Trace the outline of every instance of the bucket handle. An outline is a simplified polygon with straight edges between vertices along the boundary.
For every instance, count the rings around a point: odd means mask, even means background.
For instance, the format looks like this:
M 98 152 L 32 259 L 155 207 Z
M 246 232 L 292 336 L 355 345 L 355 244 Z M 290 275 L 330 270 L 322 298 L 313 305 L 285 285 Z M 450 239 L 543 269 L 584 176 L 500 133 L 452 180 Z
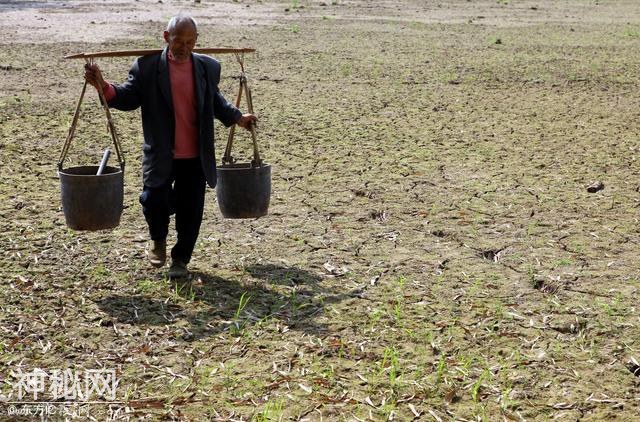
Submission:
M 120 144 L 110 111 L 109 107 L 105 98 L 103 88 L 103 82 L 101 79 L 98 84 L 98 91 L 99 97 L 106 115 L 108 126 L 108 131 L 111 135 L 114 145 L 120 167 L 124 173 L 125 163 L 123 156 L 121 144 Z M 78 121 L 81 106 L 86 90 L 88 82 L 85 80 L 74 114 L 70 128 L 58 161 L 58 170 L 61 171 L 63 167 L 63 163 L 68 153 L 70 145 L 74 137 Z M 87 59 L 87 63 L 93 63 L 93 59 Z
M 245 92 L 248 113 L 254 114 L 251 94 L 246 75 L 244 71 L 243 58 L 243 54 L 236 54 L 236 58 L 241 67 L 240 81 L 240 85 L 235 105 L 238 109 L 240 106 L 243 91 Z M 253 153 L 254 157 L 251 163 L 253 167 L 261 167 L 262 163 L 257 142 L 257 136 L 255 123 L 251 121 L 250 128 L 253 145 Z M 235 161 L 231 154 L 236 125 L 234 124 L 230 129 L 227 143 L 224 155 L 222 159 L 222 164 L 233 164 Z

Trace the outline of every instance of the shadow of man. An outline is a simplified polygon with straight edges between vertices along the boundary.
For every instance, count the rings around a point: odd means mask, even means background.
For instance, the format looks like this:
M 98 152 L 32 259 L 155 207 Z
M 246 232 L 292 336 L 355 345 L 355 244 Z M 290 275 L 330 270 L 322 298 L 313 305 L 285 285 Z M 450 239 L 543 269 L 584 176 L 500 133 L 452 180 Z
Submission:
M 324 335 L 327 331 L 326 325 L 318 322 L 317 317 L 323 314 L 325 304 L 337 302 L 352 294 L 338 294 L 324 287 L 320 276 L 296 267 L 285 267 L 272 264 L 255 264 L 244 269 L 254 283 L 243 283 L 198 271 L 193 272 L 189 280 L 171 282 L 172 297 L 164 298 L 142 294 L 130 296 L 122 295 L 111 295 L 97 302 L 100 309 L 121 324 L 151 326 L 178 325 L 184 327 L 183 341 L 191 341 L 228 331 L 238 334 L 247 327 L 275 320 L 280 326 L 316 335 Z M 195 306 L 189 305 L 189 301 L 198 302 Z

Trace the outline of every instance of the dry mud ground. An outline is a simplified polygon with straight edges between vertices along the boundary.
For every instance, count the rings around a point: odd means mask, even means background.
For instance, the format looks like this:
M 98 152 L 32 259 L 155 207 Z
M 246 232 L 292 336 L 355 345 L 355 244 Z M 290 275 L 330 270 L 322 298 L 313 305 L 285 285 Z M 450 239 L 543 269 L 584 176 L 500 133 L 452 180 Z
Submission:
M 95 419 L 208 420 L 635 420 L 640 412 L 640 380 L 627 368 L 629 359 L 640 357 L 638 308 L 640 175 L 638 161 L 640 4 L 633 0 L 369 1 L 213 2 L 131 1 L 69 2 L 1 2 L 0 82 L 0 388 L 5 400 L 17 399 L 12 371 L 116 369 L 119 382 L 115 406 L 96 404 L 85 408 Z M 119 228 L 102 232 L 75 232 L 65 227 L 55 167 L 82 83 L 82 63 L 61 58 L 71 52 L 162 46 L 160 33 L 167 18 L 182 8 L 200 19 L 202 46 L 252 46 L 259 52 L 247 58 L 263 154 L 273 166 L 273 191 L 270 215 L 253 221 L 222 219 L 211 190 L 189 283 L 172 283 L 145 263 L 146 228 L 138 202 L 141 134 L 138 113 L 114 112 L 128 162 L 125 184 L 125 210 Z M 68 165 L 97 163 L 109 141 L 95 94 L 90 91 Z M 238 67 L 231 56 L 220 56 L 224 75 L 221 87 L 229 99 L 236 95 Z M 108 80 L 123 81 L 132 58 L 100 60 Z M 248 156 L 249 137 L 237 139 L 237 157 Z M 585 187 L 600 179 L 605 190 L 589 194 Z M 218 145 L 224 144 L 225 129 L 218 125 Z

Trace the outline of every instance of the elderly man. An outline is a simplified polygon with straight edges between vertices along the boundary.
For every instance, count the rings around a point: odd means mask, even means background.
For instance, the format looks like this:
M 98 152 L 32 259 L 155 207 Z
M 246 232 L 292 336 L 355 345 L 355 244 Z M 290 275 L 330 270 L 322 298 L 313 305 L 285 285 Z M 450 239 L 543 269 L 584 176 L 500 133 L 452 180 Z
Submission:
M 243 114 L 222 96 L 218 88 L 221 68 L 219 63 L 210 57 L 193 53 L 198 35 L 196 22 L 191 16 L 179 15 L 171 18 L 163 35 L 167 45 L 162 53 L 139 57 L 130 69 L 127 81 L 120 85 L 105 83 L 97 65 L 86 65 L 85 79 L 97 89 L 102 84 L 109 107 L 127 111 L 141 107 L 142 124 L 144 137 L 142 166 L 144 186 L 140 198 L 151 239 L 147 252 L 151 265 L 162 268 L 166 260 L 166 242 L 170 215 L 175 212 L 177 242 L 171 251 L 172 262 L 168 274 L 169 278 L 182 278 L 188 275 L 187 268 L 199 233 L 203 212 L 206 183 L 213 188 L 216 183 L 213 117 L 218 118 L 226 127 L 236 124 L 248 130 L 257 119 L 253 114 Z

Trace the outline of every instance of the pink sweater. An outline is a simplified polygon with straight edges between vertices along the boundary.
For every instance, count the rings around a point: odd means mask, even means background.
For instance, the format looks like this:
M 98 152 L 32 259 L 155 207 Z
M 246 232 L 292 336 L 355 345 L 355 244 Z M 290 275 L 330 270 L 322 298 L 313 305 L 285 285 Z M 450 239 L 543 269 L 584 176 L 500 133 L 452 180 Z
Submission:
M 175 127 L 174 159 L 182 159 L 195 158 L 199 156 L 197 110 L 193 73 L 193 64 L 192 60 L 182 63 L 177 62 L 169 57 L 169 71 L 173 104 L 174 111 Z M 104 92 L 106 100 L 109 101 L 116 96 L 115 88 L 110 83 L 105 83 Z

